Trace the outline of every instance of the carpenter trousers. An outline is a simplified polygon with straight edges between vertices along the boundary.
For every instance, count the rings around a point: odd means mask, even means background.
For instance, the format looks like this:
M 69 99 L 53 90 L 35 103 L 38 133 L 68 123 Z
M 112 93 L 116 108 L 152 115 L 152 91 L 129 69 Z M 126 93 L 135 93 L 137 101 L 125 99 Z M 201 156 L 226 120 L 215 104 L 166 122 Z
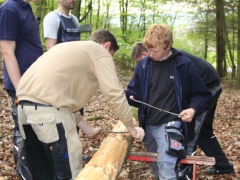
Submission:
M 27 101 L 21 101 L 18 106 L 19 122 L 19 128 L 25 143 L 28 165 L 33 178 L 33 180 L 69 180 L 75 178 L 82 168 L 82 145 L 77 133 L 75 120 L 72 112 L 68 110 L 60 110 L 54 107 L 47 105 L 39 104 Z

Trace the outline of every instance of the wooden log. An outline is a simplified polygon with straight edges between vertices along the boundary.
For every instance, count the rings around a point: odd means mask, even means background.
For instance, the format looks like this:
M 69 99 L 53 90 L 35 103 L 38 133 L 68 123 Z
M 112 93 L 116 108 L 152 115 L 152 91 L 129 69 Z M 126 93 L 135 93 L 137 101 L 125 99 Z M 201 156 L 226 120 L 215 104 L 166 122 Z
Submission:
M 133 142 L 133 138 L 131 136 L 127 131 L 126 127 L 119 121 L 113 128 L 111 132 L 108 135 L 103 141 L 101 144 L 100 148 L 98 150 L 87 164 L 80 172 L 75 179 L 76 180 L 94 180 L 98 179 L 105 180 L 115 180 L 119 174 L 121 170 L 123 165 L 127 158 Z M 136 126 L 138 124 L 137 120 L 133 119 Z M 120 133 L 123 132 L 125 133 Z

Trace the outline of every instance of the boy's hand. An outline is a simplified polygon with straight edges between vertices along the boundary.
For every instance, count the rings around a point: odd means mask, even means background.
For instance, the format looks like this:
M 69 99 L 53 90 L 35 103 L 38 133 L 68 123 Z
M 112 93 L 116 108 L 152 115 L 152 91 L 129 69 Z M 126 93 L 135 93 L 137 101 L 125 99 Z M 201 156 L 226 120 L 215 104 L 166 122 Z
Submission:
M 139 142 L 142 141 L 145 135 L 145 133 L 143 129 L 144 128 L 138 127 L 130 126 L 132 127 L 127 127 L 128 130 L 131 135 L 134 139 L 134 140 Z
M 185 122 L 191 122 L 196 112 L 193 108 L 189 108 L 189 109 L 184 110 L 180 113 L 178 117 L 180 118 Z

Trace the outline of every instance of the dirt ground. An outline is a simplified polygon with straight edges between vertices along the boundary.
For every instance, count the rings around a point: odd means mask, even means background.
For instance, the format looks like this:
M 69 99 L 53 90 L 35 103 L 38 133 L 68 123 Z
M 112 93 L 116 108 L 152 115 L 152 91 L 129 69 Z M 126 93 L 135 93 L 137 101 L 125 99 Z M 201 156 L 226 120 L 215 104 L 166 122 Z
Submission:
M 223 80 L 223 92 L 220 97 L 215 115 L 214 127 L 216 136 L 221 144 L 224 151 L 231 162 L 233 163 L 236 173 L 231 175 L 206 175 L 203 171 L 207 166 L 197 166 L 197 180 L 240 180 L 240 103 L 240 92 L 232 89 L 232 84 Z M 99 139 L 94 139 L 88 138 L 81 132 L 79 133 L 84 145 L 83 153 L 91 157 L 94 154 L 93 149 L 99 148 L 102 141 L 107 135 L 112 128 L 112 124 L 116 123 L 118 119 L 109 107 L 105 102 L 103 97 L 100 92 L 97 92 L 89 103 L 85 106 L 84 115 L 92 126 L 99 126 L 103 129 Z M 0 77 L 0 150 L 0 173 L 4 170 L 12 172 L 14 169 L 12 150 L 12 131 L 14 126 L 11 114 L 10 101 L 3 87 L 2 72 L 1 70 Z M 118 180 L 155 180 L 154 176 L 152 175 L 146 162 L 132 161 L 127 161 L 124 165 L 120 174 L 119 175 Z M 145 150 L 143 143 L 134 142 L 131 151 L 144 152 Z M 120 80 L 125 88 L 130 78 L 121 74 L 120 76 Z M 18 180 L 19 177 L 4 176 L 0 175 L 0 180 Z M 204 155 L 200 149 L 197 150 L 197 155 Z

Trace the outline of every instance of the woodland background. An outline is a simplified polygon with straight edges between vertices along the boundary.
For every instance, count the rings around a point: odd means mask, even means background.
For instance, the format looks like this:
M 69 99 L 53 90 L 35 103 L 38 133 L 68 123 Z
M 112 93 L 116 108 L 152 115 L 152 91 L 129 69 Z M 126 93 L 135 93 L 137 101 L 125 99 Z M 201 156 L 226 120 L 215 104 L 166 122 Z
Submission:
M 231 77 L 235 81 L 234 86 L 239 89 L 240 87 L 240 69 L 236 69 L 240 64 L 240 0 L 75 0 L 76 7 L 71 12 L 79 18 L 80 24 L 93 24 L 93 31 L 99 28 L 109 29 L 117 36 L 121 47 L 114 59 L 123 69 L 134 68 L 135 64 L 130 57 L 130 52 L 132 44 L 137 41 L 141 41 L 149 25 L 153 23 L 167 23 L 172 29 L 174 33 L 174 47 L 185 50 L 203 58 L 211 63 L 215 67 L 222 78 L 228 77 L 228 70 L 232 72 Z M 37 2 L 32 3 L 33 11 L 39 22 L 41 38 L 44 46 L 42 21 L 45 15 L 49 12 L 55 9 L 58 5 L 58 0 L 37 0 Z M 82 41 L 88 37 L 85 32 L 82 36 Z M 5 0 L 0 0 L 1 5 Z
M 174 33 L 174 47 L 185 50 L 206 60 L 214 66 L 222 78 L 223 92 L 219 100 L 215 116 L 214 125 L 215 133 L 229 159 L 234 165 L 235 171 L 235 175 L 207 175 L 203 173 L 204 166 L 198 166 L 197 173 L 197 179 L 202 180 L 207 179 L 236 180 L 240 180 L 240 126 L 239 122 L 240 116 L 240 95 L 239 91 L 240 85 L 240 70 L 236 68 L 240 66 L 240 0 L 177 0 L 173 1 L 169 0 L 110 0 L 76 0 L 76 6 L 72 13 L 78 17 L 81 24 L 93 24 L 93 31 L 99 28 L 103 28 L 111 30 L 116 36 L 120 45 L 120 49 L 114 57 L 121 83 L 126 87 L 129 81 L 135 66 L 135 61 L 131 58 L 130 53 L 132 44 L 137 41 L 141 41 L 148 27 L 152 23 L 167 23 L 172 29 Z M 98 92 L 86 106 L 85 111 L 85 116 L 92 126 L 101 126 L 103 130 L 98 139 L 90 139 L 81 133 L 80 136 L 84 143 L 84 153 L 91 157 L 93 154 L 93 149 L 98 148 L 112 126 L 118 120 L 105 102 L 101 94 Z M 12 140 L 13 121 L 11 115 L 10 101 L 3 87 L 3 77 L 1 67 L 0 70 L 0 171 L 4 170 L 13 171 Z M 141 162 L 126 162 L 118 179 L 122 180 L 156 180 L 150 172 L 147 163 Z M 43 45 L 45 48 L 45 43 L 43 39 L 42 20 L 47 13 L 55 9 L 58 5 L 58 0 L 37 0 L 37 3 L 31 3 L 33 11 L 39 22 L 40 31 Z M 133 143 L 132 151 L 146 151 L 142 143 Z M 19 179 L 0 175 L 0 179 L 14 180 Z M 85 33 L 81 35 L 81 40 L 87 39 L 90 33 Z M 198 148 L 197 155 L 204 155 Z M 0 4 L 4 2 L 4 0 L 0 0 Z M 0 51 L 0 61 L 2 59 Z

